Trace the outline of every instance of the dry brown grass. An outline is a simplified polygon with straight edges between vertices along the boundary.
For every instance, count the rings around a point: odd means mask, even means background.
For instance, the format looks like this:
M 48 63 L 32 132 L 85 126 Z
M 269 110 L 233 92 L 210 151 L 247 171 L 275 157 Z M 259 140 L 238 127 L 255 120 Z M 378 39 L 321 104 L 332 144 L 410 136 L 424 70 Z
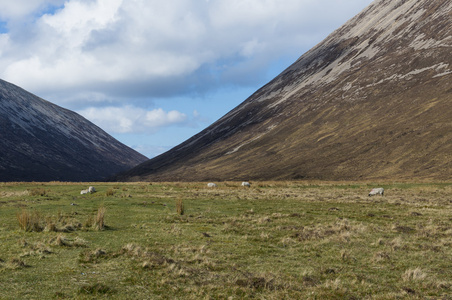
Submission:
M 121 255 L 126 255 L 132 257 L 137 260 L 142 261 L 142 268 L 153 268 L 157 266 L 161 266 L 164 265 L 169 267 L 170 265 L 175 264 L 175 261 L 147 248 L 133 243 L 129 243 L 120 250 L 118 254 Z
M 34 196 L 45 196 L 47 195 L 47 191 L 43 188 L 36 188 L 29 190 L 29 195 Z
M 402 279 L 405 281 L 421 281 L 426 279 L 428 275 L 420 268 L 416 268 L 414 269 L 409 269 L 402 275 Z
M 106 209 L 104 206 L 100 206 L 102 207 L 99 207 L 97 214 L 95 218 L 94 228 L 97 230 L 104 230 L 105 228 L 105 217 Z
M 13 258 L 9 260 L 5 265 L 6 268 L 9 269 L 15 270 L 16 269 L 21 269 L 29 266 L 21 259 L 19 258 Z
M 84 227 L 86 228 L 90 228 L 94 226 L 94 216 L 92 215 L 88 215 L 88 216 L 83 224 Z
M 95 263 L 97 262 L 99 258 L 108 256 L 107 255 L 107 252 L 104 250 L 100 248 L 97 248 L 97 249 L 93 251 L 88 250 L 80 253 L 79 258 L 79 262 L 82 263 Z
M 28 232 L 69 232 L 74 231 L 81 228 L 82 224 L 74 219 L 67 216 L 62 216 L 60 212 L 58 215 L 57 220 L 49 216 L 43 216 L 40 212 L 36 211 L 31 211 L 23 210 L 16 215 L 17 220 L 21 229 Z
M 57 216 L 45 216 L 40 212 L 35 210 L 31 211 L 23 209 L 15 215 L 18 222 L 20 229 L 29 232 L 67 232 L 65 233 L 76 231 L 82 229 L 89 229 L 102 230 L 106 228 L 105 221 L 105 216 L 106 208 L 102 206 L 98 210 L 96 216 L 88 215 L 86 220 L 83 224 L 76 219 L 73 214 L 62 214 L 60 211 Z
M 58 236 L 50 240 L 52 245 L 61 246 L 70 246 L 70 244 L 66 237 L 60 234 Z
M 44 221 L 40 213 L 36 211 L 31 212 L 26 210 L 22 210 L 21 212 L 17 214 L 17 219 L 19 223 L 19 227 L 23 230 L 29 232 L 36 231 L 34 232 L 39 232 L 43 231 L 44 227 L 43 225 Z
M 75 239 L 71 238 L 69 238 L 63 234 L 59 234 L 55 237 L 51 238 L 48 242 L 48 244 L 53 246 L 68 247 L 86 247 L 88 243 L 87 241 L 81 238 L 77 237 Z
M 49 232 L 55 232 L 57 231 L 57 227 L 55 223 L 52 218 L 48 217 L 46 219 L 46 225 L 44 229 L 44 231 Z
M 54 253 L 52 249 L 46 244 L 42 242 L 30 243 L 23 239 L 19 241 L 19 245 L 26 250 L 20 255 L 21 259 L 22 257 L 33 256 L 38 256 L 41 258 L 45 258 L 47 254 L 48 255 Z
M 184 204 L 182 199 L 178 199 L 176 203 L 176 210 L 177 214 L 182 216 L 182 214 L 183 216 L 185 211 L 184 207 Z

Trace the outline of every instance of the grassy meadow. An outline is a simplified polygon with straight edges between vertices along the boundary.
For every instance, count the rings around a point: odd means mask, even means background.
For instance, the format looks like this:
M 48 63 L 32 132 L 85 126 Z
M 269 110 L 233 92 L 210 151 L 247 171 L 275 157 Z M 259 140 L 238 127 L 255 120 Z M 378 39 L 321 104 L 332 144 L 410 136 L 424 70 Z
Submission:
M 452 299 L 452 183 L 394 183 L 252 182 L 251 188 L 241 187 L 239 182 L 220 182 L 216 188 L 208 188 L 206 183 L 0 183 L 0 299 L 306 299 Z M 385 187 L 385 196 L 367 197 L 371 187 Z M 97 193 L 81 195 L 79 191 L 93 185 Z

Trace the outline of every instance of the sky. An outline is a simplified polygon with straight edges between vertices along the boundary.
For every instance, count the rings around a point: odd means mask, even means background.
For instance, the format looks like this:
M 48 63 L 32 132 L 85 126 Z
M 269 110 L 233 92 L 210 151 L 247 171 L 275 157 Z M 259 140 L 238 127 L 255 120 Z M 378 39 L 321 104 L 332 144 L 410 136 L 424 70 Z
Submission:
M 46 100 L 79 113 L 123 143 L 151 158 L 168 150 L 201 131 L 245 100 L 254 92 L 292 64 L 296 59 L 370 4 L 372 0 L 101 0 L 0 0 L 0 78 L 19 86 Z

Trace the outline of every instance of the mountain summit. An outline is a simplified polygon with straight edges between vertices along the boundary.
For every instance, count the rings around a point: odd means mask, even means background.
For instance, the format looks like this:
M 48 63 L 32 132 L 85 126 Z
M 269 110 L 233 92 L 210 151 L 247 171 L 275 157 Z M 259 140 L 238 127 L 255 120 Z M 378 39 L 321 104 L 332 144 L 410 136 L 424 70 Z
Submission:
M 452 0 L 377 0 L 315 47 L 300 57 L 296 62 L 234 109 L 209 127 L 171 150 L 138 166 L 116 178 L 122 180 L 267 180 L 308 178 L 330 180 L 387 179 L 451 179 L 452 172 Z
M 77 114 L 46 101 L 10 83 L 0 80 L 0 181 L 86 181 L 99 180 L 125 170 L 129 169 L 148 159 L 131 148 L 124 145 L 84 118 Z

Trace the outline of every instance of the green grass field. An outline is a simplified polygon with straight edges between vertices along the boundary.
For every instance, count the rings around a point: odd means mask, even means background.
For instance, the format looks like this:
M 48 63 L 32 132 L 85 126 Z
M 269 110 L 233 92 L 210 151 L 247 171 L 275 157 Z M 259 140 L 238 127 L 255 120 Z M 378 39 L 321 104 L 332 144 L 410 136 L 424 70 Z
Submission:
M 206 183 L 54 183 L 0 183 L 0 299 L 249 299 L 452 299 L 452 183 L 388 183 L 384 184 L 301 182 L 254 182 L 251 188 L 242 188 L 238 182 L 219 183 L 217 188 L 207 188 Z M 367 197 L 369 190 L 377 185 L 385 188 L 385 196 Z M 98 189 L 95 194 L 80 195 L 80 191 L 91 185 Z

